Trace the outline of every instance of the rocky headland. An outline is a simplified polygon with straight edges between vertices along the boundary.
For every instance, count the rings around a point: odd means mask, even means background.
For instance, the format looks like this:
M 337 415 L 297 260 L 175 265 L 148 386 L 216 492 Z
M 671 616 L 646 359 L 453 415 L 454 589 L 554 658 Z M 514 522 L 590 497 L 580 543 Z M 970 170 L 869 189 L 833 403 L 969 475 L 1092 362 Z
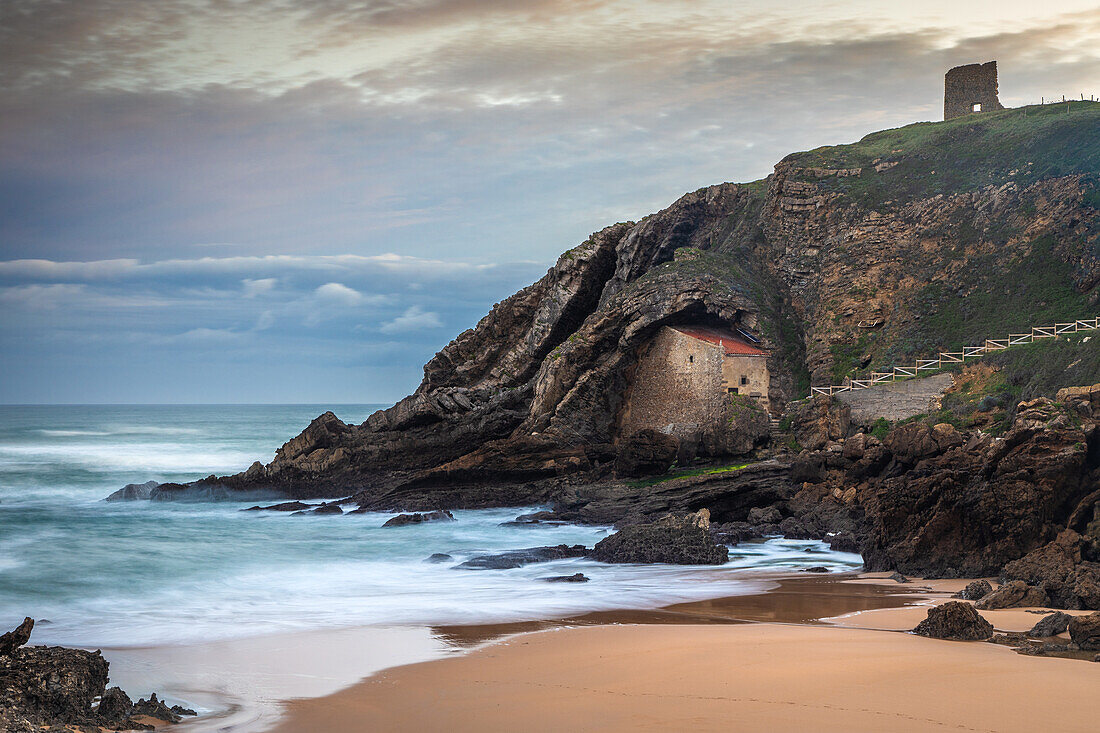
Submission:
M 295 500 L 295 512 L 341 513 L 339 506 L 411 512 L 497 506 L 549 505 L 552 520 L 668 528 L 667 516 L 709 511 L 708 536 L 724 545 L 768 535 L 827 539 L 835 548 L 861 552 L 867 567 L 933 577 L 998 576 L 1025 586 L 1024 598 L 1067 609 L 1100 609 L 1100 384 L 1100 338 L 1074 338 L 1010 349 L 948 373 L 927 411 L 904 419 L 877 418 L 830 397 L 806 398 L 811 384 L 832 384 L 896 364 L 1040 325 L 1096 316 L 1100 290 L 1100 104 L 1081 103 L 1070 113 L 1035 107 L 883 131 L 855 143 L 789 155 L 764 181 L 703 187 L 644 220 L 611 225 L 562 255 L 542 279 L 508 298 L 429 361 L 416 392 L 356 426 L 326 412 L 278 450 L 273 460 L 232 476 L 213 476 L 188 484 L 131 484 L 110 498 Z M 622 429 L 640 356 L 662 326 L 698 324 L 753 332 L 768 355 L 770 414 L 745 409 L 732 395 L 722 425 L 685 437 Z M 643 560 L 660 554 L 620 538 L 625 556 Z M 307 499 L 338 500 L 306 506 Z

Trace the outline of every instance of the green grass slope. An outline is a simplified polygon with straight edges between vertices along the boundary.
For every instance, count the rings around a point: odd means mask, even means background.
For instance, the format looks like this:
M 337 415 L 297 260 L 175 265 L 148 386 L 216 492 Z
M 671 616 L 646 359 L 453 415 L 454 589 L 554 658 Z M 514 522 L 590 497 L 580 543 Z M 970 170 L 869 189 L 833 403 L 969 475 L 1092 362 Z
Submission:
M 1100 102 L 1077 101 L 1069 103 L 1018 108 L 969 116 L 943 122 L 924 122 L 870 134 L 854 144 L 824 147 L 788 156 L 784 161 L 801 168 L 863 169 L 861 176 L 824 178 L 817 181 L 823 189 L 848 195 L 856 203 L 872 209 L 943 194 L 951 195 L 1013 180 L 1025 186 L 1039 180 L 1073 174 L 1100 173 Z M 875 164 L 896 163 L 892 168 L 876 171 Z

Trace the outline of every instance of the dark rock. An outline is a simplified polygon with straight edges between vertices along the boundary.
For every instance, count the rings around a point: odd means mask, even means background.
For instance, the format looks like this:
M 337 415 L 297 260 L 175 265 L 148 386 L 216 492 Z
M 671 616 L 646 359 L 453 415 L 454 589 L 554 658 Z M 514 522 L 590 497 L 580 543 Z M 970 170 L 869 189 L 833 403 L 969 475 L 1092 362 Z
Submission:
M 530 564 L 584 556 L 589 549 L 581 545 L 570 546 L 562 544 L 556 546 L 531 548 L 506 552 L 493 555 L 478 556 L 457 565 L 455 569 L 510 569 Z
M 709 531 L 709 511 L 705 510 L 681 517 L 669 515 L 655 522 L 627 526 L 597 543 L 591 555 L 597 561 L 610 563 L 653 563 L 717 565 L 728 561 L 728 549 L 712 540 Z
M 817 396 L 805 401 L 794 403 L 787 412 L 790 428 L 794 438 L 802 448 L 811 451 L 822 450 L 828 442 L 844 439 L 851 429 L 851 409 L 847 404 L 827 396 Z
M 964 588 L 953 596 L 964 600 L 976 601 L 980 600 L 993 591 L 992 585 L 987 581 L 983 579 L 979 579 L 971 582 Z
M 736 545 L 749 540 L 762 538 L 762 535 L 757 528 L 746 522 L 731 522 L 720 525 L 711 525 L 711 532 L 712 536 L 717 542 L 728 545 Z
M 990 639 L 994 632 L 992 625 L 981 616 L 972 605 L 958 601 L 952 601 L 929 609 L 926 619 L 913 629 L 913 633 L 931 638 L 966 641 L 980 641 Z
M 841 532 L 830 536 L 826 536 L 825 540 L 832 551 L 851 553 L 859 553 L 860 549 L 860 543 L 857 537 L 849 533 Z
M 1046 616 L 1034 625 L 1032 629 L 1027 632 L 1027 636 L 1035 638 L 1053 637 L 1066 631 L 1072 618 L 1071 616 L 1062 612 L 1056 612 Z
M 679 441 L 674 437 L 654 430 L 644 429 L 627 437 L 619 444 L 615 462 L 615 471 L 619 476 L 636 477 L 654 475 L 667 473 L 677 456 Z
M 320 515 L 324 515 L 328 514 L 333 515 L 342 515 L 343 511 L 341 507 L 335 504 L 325 504 L 314 509 L 312 513 Z
M 94 725 L 98 721 L 91 709 L 94 699 L 103 693 L 108 679 L 108 663 L 98 652 L 52 647 L 25 647 L 14 650 L 10 656 L 0 657 L 0 730 L 33 730 L 24 726 L 27 720 L 35 725 L 34 730 L 51 725 Z
M 945 577 L 947 568 L 954 568 L 963 577 L 981 577 L 999 574 L 1007 564 L 1054 540 L 1064 527 L 1059 519 L 1092 490 L 1087 446 L 1097 437 L 1096 426 L 1068 419 L 1064 408 L 1045 398 L 1019 404 L 1012 427 L 995 443 L 974 436 L 964 445 L 958 444 L 961 437 L 953 428 L 912 423 L 897 427 L 887 434 L 886 445 L 899 452 L 882 473 L 866 480 L 868 486 L 859 495 L 866 518 L 866 540 L 862 548 L 867 570 L 897 570 L 926 577 Z M 1083 583 L 1081 590 L 1089 593 L 1090 583 Z
M 779 524 L 783 519 L 782 515 L 778 509 L 772 505 L 768 507 L 756 507 L 748 511 L 748 522 L 752 524 L 758 525 Z
M 10 656 L 14 651 L 28 642 L 34 626 L 34 620 L 27 616 L 22 623 L 13 630 L 0 635 L 0 657 L 6 656 Z
M 549 582 L 580 583 L 589 582 L 590 579 L 581 573 L 577 573 L 569 576 L 554 576 L 543 578 L 544 581 Z
M 437 510 L 429 512 L 423 513 L 404 514 L 400 514 L 386 521 L 382 526 L 385 527 L 398 527 L 429 522 L 448 521 L 455 521 L 453 516 L 450 511 L 444 510 Z
M 261 506 L 257 505 L 248 508 L 242 511 L 265 511 L 296 512 L 310 509 L 311 505 L 298 501 L 292 501 L 266 506 Z
M 122 690 L 118 686 L 107 689 L 102 695 L 96 712 L 107 721 L 114 722 L 122 722 L 131 716 L 134 705 L 130 697 Z
M 425 562 L 436 564 L 452 561 L 454 559 L 451 555 L 443 553 L 434 553 L 425 559 Z
M 159 700 L 155 691 L 148 700 L 140 699 L 133 707 L 132 716 L 147 716 L 159 720 L 174 723 L 180 722 L 184 715 L 195 715 L 195 712 L 178 706 L 169 707 L 163 701 Z
M 953 448 L 963 445 L 967 440 L 950 424 L 943 423 L 930 426 L 921 422 L 913 422 L 900 425 L 889 431 L 883 441 L 884 445 L 894 456 L 903 461 L 912 462 L 942 454 Z
M 908 583 L 911 581 L 901 573 L 894 571 L 888 578 L 898 583 Z
M 1019 607 L 1044 607 L 1049 605 L 1049 600 L 1042 588 L 1027 585 L 1024 581 L 1015 580 L 1002 585 L 976 602 L 976 607 L 983 610 L 990 610 Z
M 1050 597 L 1050 602 L 1056 607 L 1072 609 L 1100 609 L 1100 563 L 1086 561 L 1085 557 L 1091 550 L 1091 542 L 1070 528 L 1063 531 L 1051 542 L 1031 552 L 1019 559 L 1006 564 L 1002 574 L 1005 579 L 1016 580 L 1043 587 Z
M 1095 612 L 1086 616 L 1076 616 L 1068 623 L 1068 629 L 1072 642 L 1078 645 L 1081 650 L 1090 651 L 1100 650 L 1100 612 Z
M 154 490 L 160 485 L 157 481 L 152 480 L 141 484 L 129 484 L 107 496 L 105 500 L 110 501 L 137 500 L 146 500 L 150 499 Z
M 817 573 L 829 573 L 829 568 L 822 566 L 813 566 L 811 567 L 803 568 L 800 572 Z

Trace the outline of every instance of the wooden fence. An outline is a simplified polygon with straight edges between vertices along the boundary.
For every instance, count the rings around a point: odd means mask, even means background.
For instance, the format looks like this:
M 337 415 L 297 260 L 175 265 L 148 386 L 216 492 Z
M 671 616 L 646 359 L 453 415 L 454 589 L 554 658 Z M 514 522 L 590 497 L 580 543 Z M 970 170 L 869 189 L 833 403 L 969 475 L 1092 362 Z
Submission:
M 1017 345 L 1083 331 L 1093 331 L 1100 327 L 1100 317 L 1044 326 L 1035 326 L 1027 333 L 1009 334 L 1006 338 L 996 339 L 987 339 L 982 345 L 966 346 L 959 351 L 951 352 L 940 352 L 934 359 L 919 359 L 911 366 L 894 366 L 890 371 L 872 371 L 867 379 L 846 379 L 844 384 L 820 387 L 811 387 L 811 395 L 828 395 L 868 388 L 878 384 L 914 378 L 926 372 L 936 371 L 951 363 L 962 363 L 969 359 Z

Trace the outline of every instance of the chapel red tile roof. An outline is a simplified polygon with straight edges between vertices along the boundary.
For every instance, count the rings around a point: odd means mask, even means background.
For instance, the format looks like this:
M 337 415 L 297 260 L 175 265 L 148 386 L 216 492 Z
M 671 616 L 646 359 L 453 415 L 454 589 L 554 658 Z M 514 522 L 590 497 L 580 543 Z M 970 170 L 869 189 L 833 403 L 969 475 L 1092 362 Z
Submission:
M 743 355 L 766 355 L 766 351 L 750 344 L 742 337 L 730 331 L 704 326 L 678 326 L 673 328 L 684 335 L 721 346 L 726 356 Z

